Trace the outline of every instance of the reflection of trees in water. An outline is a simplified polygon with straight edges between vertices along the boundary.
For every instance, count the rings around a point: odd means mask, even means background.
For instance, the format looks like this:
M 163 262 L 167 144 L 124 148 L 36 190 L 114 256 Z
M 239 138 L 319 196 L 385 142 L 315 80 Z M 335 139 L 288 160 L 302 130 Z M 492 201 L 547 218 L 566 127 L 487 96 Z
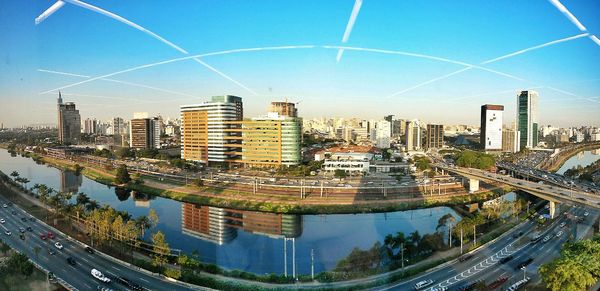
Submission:
M 119 201 L 124 201 L 128 200 L 131 195 L 131 190 L 121 187 L 116 187 L 115 189 L 115 193 Z

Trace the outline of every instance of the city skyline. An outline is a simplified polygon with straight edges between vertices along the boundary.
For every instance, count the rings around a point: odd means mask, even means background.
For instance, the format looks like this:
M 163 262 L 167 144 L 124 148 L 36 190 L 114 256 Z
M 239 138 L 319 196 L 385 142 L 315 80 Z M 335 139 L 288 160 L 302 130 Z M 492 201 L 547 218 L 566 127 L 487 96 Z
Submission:
M 298 115 L 307 118 L 334 116 L 370 119 L 392 114 L 397 118 L 425 120 L 445 124 L 478 124 L 480 105 L 497 104 L 505 106 L 505 125 L 515 120 L 517 93 L 522 90 L 539 91 L 539 123 L 563 126 L 600 125 L 600 73 L 595 66 L 600 60 L 600 21 L 596 17 L 600 4 L 592 1 L 568 2 L 564 11 L 559 1 L 542 1 L 504 5 L 496 3 L 483 7 L 475 2 L 458 5 L 443 2 L 413 3 L 358 1 L 284 3 L 262 2 L 223 4 L 208 2 L 191 2 L 184 6 L 151 6 L 138 2 L 124 4 L 69 0 L 65 5 L 35 26 L 34 20 L 55 1 L 28 3 L 14 1 L 1 3 L 0 31 L 9 41 L 0 51 L 5 58 L 1 65 L 0 90 L 3 104 L 0 121 L 7 127 L 36 123 L 56 123 L 56 97 L 60 88 L 65 102 L 75 102 L 83 120 L 90 117 L 106 120 L 140 111 L 176 117 L 181 105 L 202 103 L 212 96 L 229 94 L 243 97 L 247 106 L 245 117 L 261 115 L 271 101 L 301 102 Z M 515 22 L 510 19 L 525 16 L 528 22 Z

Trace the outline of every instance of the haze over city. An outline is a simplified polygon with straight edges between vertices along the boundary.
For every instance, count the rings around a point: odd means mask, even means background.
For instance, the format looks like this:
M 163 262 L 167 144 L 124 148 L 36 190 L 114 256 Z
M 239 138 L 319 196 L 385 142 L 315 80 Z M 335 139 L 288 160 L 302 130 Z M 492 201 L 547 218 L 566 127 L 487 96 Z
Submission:
M 371 1 L 233 2 L 195 1 L 181 5 L 167 1 L 149 6 L 145 1 L 112 2 L 89 1 L 87 6 L 78 1 L 69 1 L 48 18 L 35 23 L 35 19 L 55 1 L 3 1 L 0 5 L 0 33 L 3 37 L 0 88 L 2 103 L 0 120 L 6 127 L 38 123 L 56 124 L 56 100 L 59 88 L 65 100 L 76 102 L 82 116 L 108 119 L 117 116 L 129 117 L 138 110 L 177 118 L 180 105 L 204 102 L 214 95 L 230 94 L 244 97 L 247 116 L 263 113 L 269 101 L 286 99 L 296 102 L 303 118 L 326 116 L 377 118 L 387 114 L 449 124 L 478 124 L 480 105 L 490 103 L 505 105 L 505 123 L 513 122 L 517 94 L 519 90 L 533 89 L 540 93 L 539 123 L 557 126 L 599 125 L 600 99 L 600 40 L 599 2 L 595 1 L 571 1 L 564 3 L 568 13 L 553 1 L 531 1 L 515 3 L 497 3 L 432 1 L 424 2 Z

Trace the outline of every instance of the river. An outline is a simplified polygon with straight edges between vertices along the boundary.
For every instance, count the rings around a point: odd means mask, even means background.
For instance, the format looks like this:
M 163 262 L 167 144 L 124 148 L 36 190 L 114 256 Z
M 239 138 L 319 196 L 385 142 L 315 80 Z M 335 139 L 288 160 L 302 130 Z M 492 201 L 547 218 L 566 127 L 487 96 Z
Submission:
M 570 158 L 562 165 L 560 169 L 555 172 L 558 174 L 564 174 L 567 170 L 580 165 L 580 166 L 584 167 L 591 164 L 600 159 L 600 149 L 589 151 L 582 151 Z
M 0 170 L 7 174 L 16 171 L 30 180 L 29 188 L 36 183 L 45 184 L 60 191 L 84 192 L 91 198 L 103 204 L 108 204 L 116 209 L 129 212 L 134 218 L 148 213 L 151 208 L 155 209 L 160 220 L 157 226 L 146 233 L 147 240 L 152 231 L 160 230 L 164 233 L 171 248 L 179 249 L 188 254 L 197 251 L 202 261 L 215 264 L 228 269 L 237 269 L 261 274 L 270 273 L 283 273 L 287 251 L 288 272 L 291 273 L 294 247 L 298 274 L 310 274 L 311 258 L 311 250 L 314 251 L 314 261 L 315 273 L 333 269 L 340 260 L 348 255 L 353 248 L 369 249 L 377 241 L 382 242 L 386 235 L 403 232 L 407 235 L 417 229 L 421 235 L 435 232 L 439 218 L 449 213 L 458 220 L 462 218 L 450 207 L 441 207 L 384 213 L 324 215 L 285 215 L 259 212 L 234 210 L 191 204 L 158 197 L 148 198 L 143 195 L 132 195 L 126 191 L 120 191 L 69 171 L 62 171 L 50 166 L 37 164 L 31 159 L 19 156 L 13 157 L 5 150 L 0 150 Z

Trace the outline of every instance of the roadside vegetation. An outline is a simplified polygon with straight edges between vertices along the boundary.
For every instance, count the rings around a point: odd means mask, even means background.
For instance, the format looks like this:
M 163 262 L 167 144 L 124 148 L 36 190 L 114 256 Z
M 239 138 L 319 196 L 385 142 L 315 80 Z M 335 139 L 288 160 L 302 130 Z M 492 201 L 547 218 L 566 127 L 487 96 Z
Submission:
M 562 246 L 560 256 L 547 264 L 541 266 L 539 270 L 541 277 L 547 288 L 553 291 L 572 291 L 587 290 L 597 282 L 600 278 L 600 235 L 596 234 L 593 238 L 574 242 L 567 242 Z
M 455 161 L 456 165 L 462 167 L 475 168 L 484 170 L 488 170 L 492 169 L 495 165 L 496 161 L 494 156 L 480 152 L 477 152 L 469 150 L 465 150 L 455 155 Z

